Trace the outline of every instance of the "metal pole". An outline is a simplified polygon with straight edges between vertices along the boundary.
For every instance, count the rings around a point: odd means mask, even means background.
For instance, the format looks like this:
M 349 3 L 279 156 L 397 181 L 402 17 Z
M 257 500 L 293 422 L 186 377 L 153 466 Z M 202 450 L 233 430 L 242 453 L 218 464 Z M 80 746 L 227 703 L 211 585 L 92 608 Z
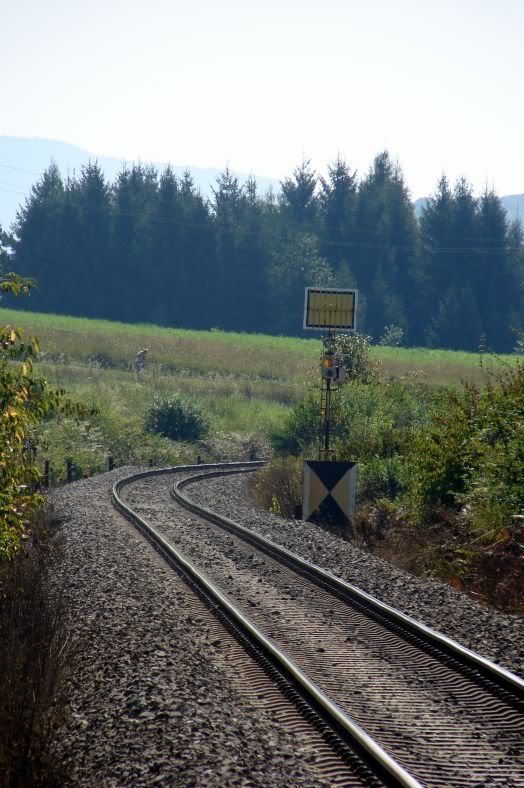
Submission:
M 330 438 L 331 404 L 331 379 L 326 379 L 326 403 L 325 408 L 324 431 L 324 460 L 328 462 L 330 453 Z

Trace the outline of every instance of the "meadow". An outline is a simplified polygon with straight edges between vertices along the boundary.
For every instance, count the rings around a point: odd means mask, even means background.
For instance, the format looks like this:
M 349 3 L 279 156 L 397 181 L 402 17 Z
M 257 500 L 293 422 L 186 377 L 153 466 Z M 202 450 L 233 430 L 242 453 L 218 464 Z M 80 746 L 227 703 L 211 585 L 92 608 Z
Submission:
M 318 360 L 321 344 L 316 334 L 309 339 L 223 332 L 219 330 L 197 331 L 138 324 L 128 324 L 0 308 L 0 323 L 19 326 L 38 337 L 42 350 L 36 363 L 37 372 L 46 377 L 52 386 L 64 390 L 69 398 L 94 412 L 83 420 L 67 417 L 45 421 L 37 437 L 42 446 L 39 461 L 50 458 L 54 482 L 62 481 L 65 474 L 65 459 L 71 458 L 83 476 L 106 468 L 109 455 L 117 465 L 130 462 L 164 464 L 195 460 L 198 455 L 207 460 L 247 458 L 254 450 L 259 456 L 268 454 L 268 436 L 318 382 Z M 474 382 L 483 378 L 478 354 L 421 349 L 375 347 L 372 352 L 389 378 L 433 384 L 453 384 L 466 380 Z M 181 444 L 144 432 L 144 415 L 154 398 L 175 392 L 193 397 L 209 419 L 211 427 L 208 437 L 198 445 Z M 131 367 L 137 350 L 149 349 L 147 368 L 138 376 Z M 513 363 L 514 357 L 484 358 L 483 364 L 494 367 Z
M 149 363 L 170 372 L 185 371 L 189 373 L 253 379 L 258 384 L 260 380 L 307 383 L 316 372 L 315 364 L 320 350 L 320 341 L 315 333 L 311 339 L 218 331 L 200 331 L 143 324 L 129 324 L 0 308 L 0 324 L 8 323 L 21 326 L 38 336 L 43 348 L 45 359 L 129 369 L 137 351 L 145 347 L 149 349 Z M 464 381 L 476 382 L 482 379 L 478 353 L 421 348 L 377 347 L 372 352 L 382 364 L 387 375 L 398 377 L 415 373 L 428 383 L 446 384 Z M 494 367 L 515 362 L 515 355 L 490 356 L 486 354 L 483 363 Z

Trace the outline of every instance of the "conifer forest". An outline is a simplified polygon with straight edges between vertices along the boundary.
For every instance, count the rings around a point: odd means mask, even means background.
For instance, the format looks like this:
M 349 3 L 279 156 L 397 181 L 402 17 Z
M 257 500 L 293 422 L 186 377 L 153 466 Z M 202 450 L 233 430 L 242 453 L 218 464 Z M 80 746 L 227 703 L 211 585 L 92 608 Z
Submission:
M 281 182 L 280 190 L 261 194 L 253 177 L 243 184 L 226 168 L 217 180 L 209 200 L 195 187 L 190 171 L 178 179 L 169 167 L 160 172 L 142 163 L 123 168 L 113 183 L 108 183 L 96 161 L 85 164 L 80 173 L 64 179 L 52 163 L 34 186 L 10 231 L 2 234 L 4 267 L 35 279 L 39 285 L 23 307 L 38 311 L 201 329 L 207 328 L 292 335 L 301 334 L 304 286 L 311 285 L 359 288 L 359 330 L 378 340 L 393 329 L 405 345 L 471 350 L 511 352 L 524 325 L 524 252 L 522 226 L 517 222 L 510 223 L 496 193 L 488 188 L 477 197 L 465 177 L 451 184 L 444 174 L 418 216 L 399 164 L 385 151 L 376 156 L 368 171 L 359 175 L 340 157 L 330 164 L 323 179 L 306 160 Z

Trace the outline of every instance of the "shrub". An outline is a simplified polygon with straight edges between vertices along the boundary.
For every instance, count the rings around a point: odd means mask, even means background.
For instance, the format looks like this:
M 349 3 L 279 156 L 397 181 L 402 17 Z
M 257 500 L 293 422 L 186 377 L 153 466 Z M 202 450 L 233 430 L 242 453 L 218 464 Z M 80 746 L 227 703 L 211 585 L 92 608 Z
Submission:
M 174 394 L 155 399 L 147 412 L 145 420 L 145 428 L 147 432 L 156 433 L 171 440 L 180 441 L 194 442 L 202 438 L 208 433 L 209 427 L 208 423 L 197 404 L 191 399 L 178 394 Z
M 406 470 L 404 461 L 402 457 L 396 456 L 385 458 L 374 458 L 359 464 L 358 468 L 357 495 L 358 502 L 369 501 L 377 501 L 381 499 L 393 500 L 406 489 Z
M 0 563 L 0 698 L 0 786 L 57 786 L 69 783 L 57 756 L 58 727 L 63 724 L 66 707 L 66 678 L 70 669 L 73 650 L 69 635 L 70 609 L 60 579 L 64 545 L 57 529 L 58 524 L 51 510 L 38 512 L 27 538 L 11 561 Z
M 408 458 L 411 473 L 410 500 L 413 509 L 419 516 L 438 504 L 453 506 L 459 503 L 459 496 L 465 492 L 467 471 L 471 463 L 471 450 L 470 439 L 475 427 L 475 421 L 478 410 L 479 392 L 474 386 L 466 386 L 463 390 L 447 389 L 438 397 L 430 414 L 429 422 L 413 436 Z
M 289 454 L 295 456 L 306 453 L 318 438 L 319 424 L 319 404 L 317 396 L 311 395 L 296 405 L 283 421 L 280 427 L 273 431 L 270 437 L 271 443 L 277 454 L 282 455 Z
M 413 509 L 419 514 L 440 503 L 457 508 L 464 505 L 469 522 L 485 533 L 491 529 L 495 532 L 510 524 L 511 515 L 524 511 L 524 365 L 520 364 L 496 377 L 489 378 L 483 391 L 472 385 L 465 385 L 462 390 L 448 390 L 438 400 L 428 424 L 418 432 L 413 441 L 410 460 L 412 478 L 410 498 Z
M 340 459 L 361 460 L 392 457 L 405 453 L 414 432 L 427 418 L 428 404 L 432 396 L 423 388 L 392 382 L 378 382 L 371 384 L 354 382 L 344 387 L 335 406 L 337 419 L 339 426 L 336 447 L 337 455 Z
M 424 387 L 392 382 L 365 383 L 354 381 L 347 384 L 332 399 L 336 428 L 333 445 L 338 459 L 359 460 L 381 457 L 393 457 L 406 451 L 414 430 L 427 420 L 428 404 L 434 396 Z M 311 395 L 295 406 L 271 436 L 271 443 L 278 455 L 290 454 L 296 456 L 309 453 L 316 454 L 320 415 L 319 392 Z
M 384 332 L 377 344 L 383 347 L 400 347 L 404 338 L 404 330 L 400 326 L 392 325 L 385 326 Z
M 363 383 L 367 383 L 378 380 L 381 376 L 381 367 L 379 362 L 371 358 L 371 337 L 361 334 L 356 333 L 352 334 L 338 334 L 336 338 L 336 354 L 340 357 L 345 368 L 347 376 L 350 381 L 359 381 Z
M 26 339 L 19 328 L 9 325 L 0 326 L 0 561 L 12 558 L 20 548 L 25 534 L 43 500 L 36 490 L 39 480 L 38 471 L 34 464 L 34 426 L 54 407 L 58 407 L 61 395 L 48 391 L 46 379 L 34 376 L 32 360 L 40 350 L 37 340 L 31 336 Z M 31 281 L 9 273 L 5 279 L 0 280 L 0 293 L 26 294 L 32 285 Z
M 490 512 L 495 524 L 506 516 L 506 525 L 509 524 L 511 514 L 524 513 L 524 364 L 520 363 L 515 367 L 488 381 L 479 399 L 479 405 L 474 432 L 471 439 L 471 450 L 472 460 L 467 476 L 467 502 L 472 508 L 472 520 L 482 526 Z

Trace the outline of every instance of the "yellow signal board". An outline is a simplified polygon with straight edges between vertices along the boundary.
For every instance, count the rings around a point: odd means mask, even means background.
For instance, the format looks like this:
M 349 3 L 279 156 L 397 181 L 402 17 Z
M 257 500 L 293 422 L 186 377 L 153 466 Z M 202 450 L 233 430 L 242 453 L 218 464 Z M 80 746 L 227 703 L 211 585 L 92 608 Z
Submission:
M 352 289 L 314 288 L 309 287 L 305 289 L 304 329 L 321 330 L 325 329 L 354 330 L 356 326 L 357 291 Z

